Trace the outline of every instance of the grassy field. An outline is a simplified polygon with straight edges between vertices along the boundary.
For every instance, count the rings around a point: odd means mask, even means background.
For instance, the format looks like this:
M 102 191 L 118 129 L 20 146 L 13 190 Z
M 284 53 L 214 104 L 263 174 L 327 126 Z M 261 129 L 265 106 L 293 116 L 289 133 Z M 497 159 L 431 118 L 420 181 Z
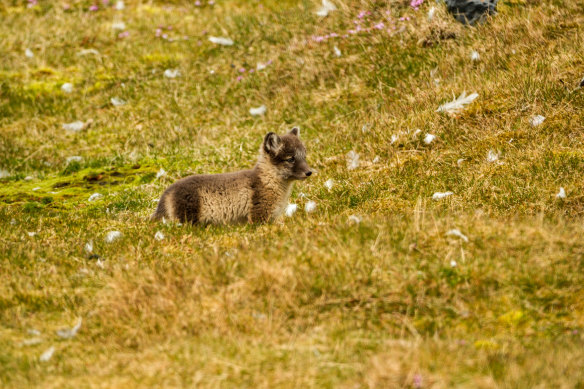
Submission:
M 584 3 L 571 0 L 501 0 L 498 15 L 476 29 L 462 26 L 432 0 L 413 10 L 408 1 L 334 1 L 338 9 L 324 18 L 317 15 L 318 1 L 284 0 L 157 1 L 126 1 L 123 11 L 97 1 L 4 1 L 0 2 L 0 354 L 0 385 L 4 388 L 164 387 L 337 388 L 583 388 L 584 376 L 584 90 L 577 88 L 584 71 Z M 228 172 L 253 166 L 264 133 L 285 131 L 298 124 L 316 175 L 296 185 L 290 200 L 300 209 L 292 216 L 270 225 L 194 226 L 148 222 L 158 197 L 170 183 L 189 174 Z M 438 107 L 466 91 L 479 97 L 456 115 L 437 111 Z M 74 337 L 63 338 L 55 331 L 73 327 L 81 318 L 83 323 Z M 214 45 L 209 36 L 232 38 L 233 46 Z M 81 131 L 67 131 L 62 124 L 89 121 Z M 359 166 L 349 170 L 348 152 L 359 154 Z M 266 105 L 264 116 L 250 116 L 249 109 Z M 433 201 L 433 193 L 449 191 L 453 195 Z M 303 210 L 308 200 L 317 202 L 313 213 Z M 535 115 L 546 116 L 542 125 L 530 124 Z M 112 230 L 122 235 L 111 243 L 105 240 Z M 176 78 L 165 77 L 165 70 L 179 70 Z M 427 15 L 431 6 L 437 7 L 431 21 Z M 556 197 L 562 186 L 566 198 Z M 437 138 L 426 144 L 427 133 Z

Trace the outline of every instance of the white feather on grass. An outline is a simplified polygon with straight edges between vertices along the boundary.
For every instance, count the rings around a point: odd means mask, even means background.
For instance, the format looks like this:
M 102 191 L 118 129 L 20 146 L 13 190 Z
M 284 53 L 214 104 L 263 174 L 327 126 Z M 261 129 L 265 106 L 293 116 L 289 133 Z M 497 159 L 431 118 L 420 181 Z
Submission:
M 453 268 L 457 266 L 457 262 L 455 260 L 451 260 L 450 262 L 450 266 Z
M 459 238 L 465 242 L 467 242 L 469 241 L 468 237 L 461 233 L 462 232 L 458 229 L 450 229 L 446 234 L 446 236 L 454 236 Z
M 114 97 L 110 99 L 110 101 L 112 105 L 117 107 L 121 106 L 126 105 L 127 102 L 124 100 L 118 97 Z
M 432 197 L 433 200 L 436 201 L 445 198 L 454 194 L 453 192 L 449 191 L 445 192 L 435 192 Z
M 64 123 L 62 126 L 63 129 L 67 131 L 77 132 L 81 131 L 86 128 L 86 123 L 82 121 L 78 120 L 70 123 Z
M 91 240 L 87 242 L 84 247 L 84 251 L 88 254 L 91 254 L 93 251 L 93 240 L 92 242 Z
M 429 10 L 427 16 L 428 21 L 432 21 L 435 15 L 436 9 L 433 5 Z
M 340 50 L 337 46 L 333 46 L 335 47 L 333 49 L 336 57 L 341 57 L 342 55 L 341 51 Z
M 234 42 L 232 39 L 224 37 L 217 37 L 211 36 L 208 38 L 210 42 L 220 45 L 226 46 L 230 46 L 234 44 Z
M 122 237 L 122 233 L 118 231 L 111 231 L 107 233 L 105 240 L 107 243 L 111 243 L 118 239 Z
M 311 200 L 312 201 L 308 201 L 305 205 L 305 212 L 309 213 L 313 212 L 316 208 L 316 202 Z
M 82 49 L 84 50 L 80 50 L 77 54 L 79 56 L 83 56 L 88 55 L 90 54 L 99 56 L 101 54 L 95 49 Z
M 70 329 L 65 329 L 57 330 L 56 332 L 58 336 L 65 339 L 69 339 L 75 337 L 82 324 L 82 318 L 79 318 L 75 326 Z
M 113 22 L 111 27 L 112 27 L 113 30 L 125 30 L 126 28 L 126 26 L 124 22 L 122 21 L 115 21 L 117 22 Z
M 160 231 L 157 231 L 154 237 L 157 241 L 161 241 L 165 238 L 164 234 Z
M 436 138 L 436 136 L 432 134 L 426 134 L 426 135 L 423 140 L 425 144 L 431 144 Z
M 45 362 L 49 361 L 52 357 L 55 351 L 55 349 L 53 346 L 43 352 L 39 358 L 39 361 L 44 362 Z
M 347 166 L 348 170 L 353 170 L 359 167 L 360 162 L 359 159 L 360 158 L 359 154 L 352 150 L 347 153 Z
M 471 61 L 476 62 L 480 60 L 480 54 L 476 51 L 473 50 L 471 53 Z
M 163 74 L 165 78 L 176 78 L 180 76 L 181 74 L 179 70 L 177 69 L 166 69 Z
M 285 213 L 287 217 L 292 217 L 293 215 L 297 210 L 297 205 L 292 203 L 293 204 L 288 204 L 286 208 Z
M 328 179 L 324 184 L 325 187 L 329 190 L 331 190 L 334 185 L 334 180 L 330 179 Z
M 463 110 L 466 106 L 474 101 L 478 97 L 478 93 L 473 93 L 467 96 L 465 91 L 459 97 L 450 102 L 444 104 L 440 106 L 437 110 L 437 112 L 445 112 L 450 114 L 454 114 L 458 113 Z
M 487 162 L 493 163 L 498 161 L 500 156 L 500 153 L 493 150 L 489 150 L 486 158 L 487 160 Z
M 65 93 L 72 93 L 73 91 L 73 84 L 71 83 L 65 83 L 61 86 L 61 90 Z
M 556 198 L 561 199 L 565 199 L 567 196 L 564 188 L 560 186 L 559 191 L 556 195 Z
M 25 56 L 28 58 L 33 58 L 34 56 L 34 54 L 28 47 L 25 51 Z
M 67 157 L 66 160 L 67 163 L 76 162 L 81 162 L 83 161 L 83 157 L 79 156 L 69 156 L 71 157 Z
M 348 218 L 349 223 L 353 224 L 357 224 L 361 223 L 362 219 L 363 218 L 357 215 L 350 215 Z
M 166 171 L 162 168 L 157 172 L 156 177 L 158 179 L 166 175 Z
M 316 13 L 318 16 L 325 17 L 331 12 L 336 10 L 337 8 L 336 7 L 331 1 L 327 0 L 322 0 L 322 5 L 321 7 Z
M 530 123 L 532 127 L 536 127 L 542 125 L 546 118 L 544 116 L 540 115 L 536 115 L 530 118 Z
M 102 197 L 103 197 L 103 195 L 99 193 L 95 193 L 93 194 L 89 197 L 88 201 L 94 201 Z
M 256 108 L 251 108 L 249 109 L 249 113 L 253 116 L 260 116 L 265 114 L 267 109 L 265 105 L 262 105 Z
M 120 0 L 116 2 L 115 9 L 119 11 L 123 10 L 125 7 L 124 1 Z

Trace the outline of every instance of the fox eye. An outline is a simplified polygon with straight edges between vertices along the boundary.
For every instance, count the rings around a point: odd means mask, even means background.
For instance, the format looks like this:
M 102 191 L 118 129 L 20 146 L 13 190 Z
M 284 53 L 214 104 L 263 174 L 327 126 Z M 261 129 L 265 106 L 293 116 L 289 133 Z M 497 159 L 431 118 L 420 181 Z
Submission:
M 295 161 L 295 158 L 293 157 L 288 158 L 286 161 L 292 163 L 296 162 Z

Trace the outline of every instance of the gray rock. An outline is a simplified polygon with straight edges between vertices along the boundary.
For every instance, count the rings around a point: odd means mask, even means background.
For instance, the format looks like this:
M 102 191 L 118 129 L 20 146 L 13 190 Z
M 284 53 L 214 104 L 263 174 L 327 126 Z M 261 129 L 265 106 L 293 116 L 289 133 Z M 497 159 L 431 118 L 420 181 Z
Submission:
M 448 11 L 460 22 L 464 24 L 473 25 L 477 23 L 482 23 L 487 15 L 496 15 L 496 7 L 498 0 L 445 0 Z

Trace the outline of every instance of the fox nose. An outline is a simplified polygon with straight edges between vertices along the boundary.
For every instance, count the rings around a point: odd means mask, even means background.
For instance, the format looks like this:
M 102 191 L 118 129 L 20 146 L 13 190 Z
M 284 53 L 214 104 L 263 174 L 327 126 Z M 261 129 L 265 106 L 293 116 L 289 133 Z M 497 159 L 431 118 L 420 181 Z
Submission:
M 307 176 L 311 176 L 313 174 L 311 173 L 313 172 L 309 171 L 305 173 L 306 175 Z

